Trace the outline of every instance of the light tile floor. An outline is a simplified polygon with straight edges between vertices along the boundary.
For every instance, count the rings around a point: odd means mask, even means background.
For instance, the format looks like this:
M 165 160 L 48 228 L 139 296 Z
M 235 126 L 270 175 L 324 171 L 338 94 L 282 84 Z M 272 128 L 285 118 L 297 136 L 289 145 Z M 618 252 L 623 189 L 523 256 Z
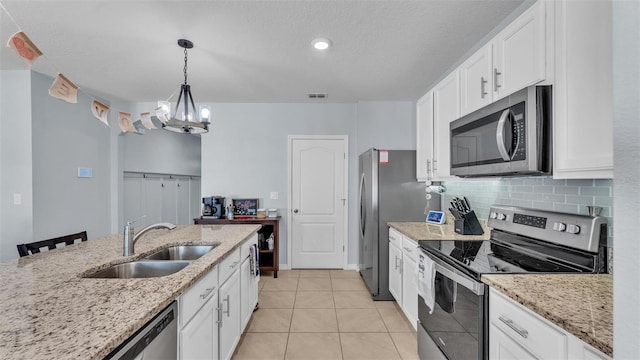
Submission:
M 234 360 L 254 360 L 261 359 L 288 360 L 301 359 L 308 360 L 361 359 L 366 360 L 419 359 L 417 352 L 416 334 L 395 301 L 373 301 L 358 272 L 345 270 L 290 270 L 278 272 L 278 278 L 274 279 L 271 274 L 263 274 L 259 287 L 259 309 L 255 311 L 242 337 L 233 357 Z

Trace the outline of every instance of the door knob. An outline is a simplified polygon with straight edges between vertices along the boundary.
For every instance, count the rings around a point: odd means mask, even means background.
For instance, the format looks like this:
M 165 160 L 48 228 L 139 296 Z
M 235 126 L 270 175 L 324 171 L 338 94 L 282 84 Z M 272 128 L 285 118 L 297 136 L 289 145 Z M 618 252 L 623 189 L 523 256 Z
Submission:
M 293 211 L 294 213 L 298 213 L 298 209 L 294 209 Z

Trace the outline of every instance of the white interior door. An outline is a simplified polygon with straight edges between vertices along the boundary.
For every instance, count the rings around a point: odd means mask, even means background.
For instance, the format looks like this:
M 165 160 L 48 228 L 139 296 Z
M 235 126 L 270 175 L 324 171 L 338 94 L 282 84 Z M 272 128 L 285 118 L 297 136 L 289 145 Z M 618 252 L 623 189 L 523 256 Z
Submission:
M 346 180 L 346 164 L 347 144 L 346 137 L 310 138 L 294 138 L 290 139 L 291 179 L 290 189 L 291 209 L 291 227 L 289 239 L 291 246 L 291 268 L 343 268 L 345 264 L 345 239 L 347 199 Z

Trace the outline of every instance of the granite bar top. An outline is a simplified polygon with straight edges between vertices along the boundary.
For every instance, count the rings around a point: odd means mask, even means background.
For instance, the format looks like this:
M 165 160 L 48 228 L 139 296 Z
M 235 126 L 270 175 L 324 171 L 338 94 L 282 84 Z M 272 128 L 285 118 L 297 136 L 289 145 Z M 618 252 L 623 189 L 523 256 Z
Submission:
M 528 274 L 524 275 L 482 275 L 482 281 L 531 310 L 611 357 L 613 353 L 613 276 L 609 274 L 573 274 L 569 275 L 563 274 L 541 275 Z
M 226 256 L 259 229 L 260 225 L 182 225 L 170 231 L 163 229 L 153 230 L 141 237 L 135 246 L 136 254 L 128 257 L 122 256 L 123 234 L 115 234 L 54 250 L 0 263 L 0 359 L 102 359 L 173 301 Z M 120 263 L 136 260 L 165 247 L 175 245 L 220 243 L 216 248 L 175 274 L 163 277 L 140 279 L 111 279 L 81 278 L 82 275 Z
M 460 235 L 454 231 L 453 216 L 446 212 L 446 223 L 441 225 L 424 222 L 388 222 L 388 225 L 392 228 L 396 229 L 404 235 L 416 241 L 423 240 L 489 240 L 491 228 L 487 227 L 485 220 L 479 220 L 484 232 L 482 235 Z

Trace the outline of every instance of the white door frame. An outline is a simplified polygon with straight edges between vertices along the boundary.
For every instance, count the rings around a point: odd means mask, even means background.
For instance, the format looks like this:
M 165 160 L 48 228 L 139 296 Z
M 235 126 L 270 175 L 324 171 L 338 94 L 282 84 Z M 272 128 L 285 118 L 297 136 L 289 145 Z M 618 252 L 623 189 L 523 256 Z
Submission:
M 348 135 L 288 135 L 288 141 L 287 178 L 288 182 L 287 187 L 287 215 L 287 264 L 281 268 L 291 269 L 292 259 L 292 222 L 291 218 L 292 206 L 292 145 L 294 140 L 343 140 L 345 157 L 344 166 L 344 194 L 346 199 L 346 208 L 343 215 L 344 219 L 343 239 L 344 253 L 342 268 L 346 270 L 348 262 L 348 230 L 349 198 L 348 193 L 349 171 L 349 148 Z

